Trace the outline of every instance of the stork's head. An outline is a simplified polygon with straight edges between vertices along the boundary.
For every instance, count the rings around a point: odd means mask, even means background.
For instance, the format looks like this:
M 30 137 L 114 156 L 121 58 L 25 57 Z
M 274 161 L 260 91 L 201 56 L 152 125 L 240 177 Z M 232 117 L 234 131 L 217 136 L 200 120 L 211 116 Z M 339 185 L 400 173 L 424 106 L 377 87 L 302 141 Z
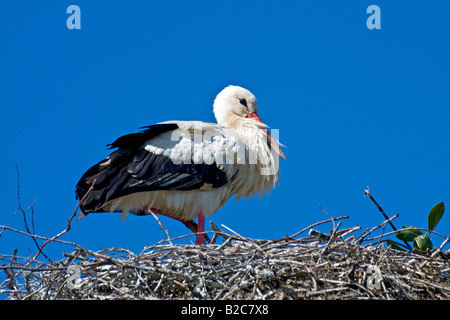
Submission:
M 243 118 L 252 118 L 252 115 L 257 115 L 257 101 L 254 95 L 248 90 L 238 86 L 228 86 L 218 94 L 214 102 L 214 113 L 218 124 L 229 127 L 230 120 L 237 116 Z
M 219 125 L 222 125 L 231 129 L 237 129 L 244 122 L 252 122 L 255 126 L 263 129 L 266 131 L 269 145 L 284 159 L 286 158 L 279 148 L 278 142 L 274 139 L 273 139 L 268 130 L 265 130 L 266 126 L 258 115 L 257 112 L 257 101 L 254 95 L 248 90 L 238 86 L 228 86 L 218 94 L 214 102 L 214 108 L 213 110 L 217 121 Z

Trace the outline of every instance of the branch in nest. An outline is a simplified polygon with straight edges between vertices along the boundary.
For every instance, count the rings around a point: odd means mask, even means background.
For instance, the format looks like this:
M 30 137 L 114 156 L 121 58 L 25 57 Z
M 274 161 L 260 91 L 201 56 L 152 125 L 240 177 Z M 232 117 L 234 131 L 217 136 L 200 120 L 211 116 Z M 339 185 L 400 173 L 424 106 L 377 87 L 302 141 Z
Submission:
M 365 195 L 367 195 L 376 206 L 386 220 L 388 220 L 388 222 L 391 227 L 394 231 L 398 231 L 397 230 L 390 220 L 389 219 L 389 218 L 382 208 L 381 207 L 373 197 L 370 193 L 368 187 L 365 191 Z M 411 250 L 412 248 L 408 242 L 404 241 L 403 241 L 407 247 Z
M 30 260 L 29 264 L 30 264 L 35 261 L 42 252 L 43 248 L 49 243 L 56 240 L 60 237 L 66 233 L 71 230 L 71 222 L 76 215 L 77 212 L 82 202 L 89 194 L 92 190 L 95 184 L 96 180 L 94 180 L 87 192 L 79 202 L 77 206 L 68 221 L 67 228 L 55 236 L 47 240 L 40 246 L 38 251 L 34 257 Z

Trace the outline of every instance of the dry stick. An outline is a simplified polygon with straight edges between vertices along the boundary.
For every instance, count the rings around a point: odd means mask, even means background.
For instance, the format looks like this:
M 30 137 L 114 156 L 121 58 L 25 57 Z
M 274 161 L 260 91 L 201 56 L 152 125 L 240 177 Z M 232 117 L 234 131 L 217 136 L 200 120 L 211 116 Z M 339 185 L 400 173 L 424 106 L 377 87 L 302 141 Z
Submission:
M 370 193 L 368 188 L 365 191 L 365 195 L 369 196 L 369 197 L 372 201 L 377 207 L 380 212 L 381 212 L 385 219 L 389 220 L 388 222 L 393 230 L 396 231 L 398 231 L 397 230 L 390 220 L 389 219 L 389 218 L 385 213 L 381 207 L 373 197 Z M 411 250 L 412 250 L 412 248 L 407 241 L 403 241 L 407 247 Z
M 318 259 L 318 263 L 322 263 L 322 255 L 328 253 L 329 247 L 332 242 L 333 242 L 336 237 L 336 233 L 340 226 L 342 222 L 343 221 L 339 221 L 336 227 L 335 225 L 334 228 L 329 240 L 321 252 Z M 333 223 L 334 225 L 334 222 Z
M 315 242 L 321 240 L 321 236 L 325 236 L 324 241 L 329 241 L 330 235 L 325 234 L 319 231 L 312 229 L 310 229 L 310 233 L 311 237 L 306 237 L 295 239 L 289 240 L 290 237 L 286 237 L 284 242 L 282 243 L 278 240 L 273 240 L 263 244 L 261 247 L 266 251 L 275 248 L 284 246 L 288 246 L 300 242 L 304 243 L 309 242 Z M 359 226 L 345 229 L 336 232 L 336 236 L 343 237 L 357 230 L 362 228 Z
M 377 229 L 386 225 L 387 223 L 396 218 L 400 215 L 399 214 L 395 214 L 394 216 L 389 218 L 378 225 L 370 229 L 366 229 L 363 233 L 353 240 L 353 242 L 360 243 L 364 240 L 366 236 L 367 236 Z M 383 235 L 379 238 L 381 239 L 381 238 Z
M 216 224 L 211 220 L 210 223 L 211 228 L 213 229 L 214 233 L 213 237 L 210 243 L 210 244 L 214 244 L 217 239 L 218 236 L 220 235 L 226 240 L 230 238 L 231 237 L 227 235 L 219 228 L 218 228 Z
M 7 277 L 8 277 L 9 281 L 7 287 L 12 290 L 15 289 L 15 283 L 14 278 L 15 280 L 14 266 L 17 262 L 17 249 L 14 249 L 14 253 L 13 257 L 10 261 L 10 263 L 8 267 L 4 269 Z M 9 272 L 8 268 L 12 269 Z
M 357 230 L 360 230 L 361 228 L 361 226 L 354 226 L 356 227 L 347 228 L 340 231 L 338 231 L 338 235 L 342 238 L 346 236 L 351 233 L 352 233 Z
M 168 232 L 164 226 L 159 218 L 151 211 L 150 212 L 154 218 L 159 224 L 165 233 L 168 241 L 169 242 L 172 247 L 173 245 L 173 244 L 170 237 Z
M 34 257 L 29 261 L 27 265 L 28 265 L 35 261 L 40 254 L 41 254 L 44 247 L 45 246 L 52 241 L 56 240 L 57 239 L 66 233 L 71 230 L 71 222 L 75 216 L 81 204 L 84 200 L 89 194 L 92 190 L 95 184 L 96 180 L 95 178 L 94 180 L 90 187 L 86 193 L 79 202 L 77 206 L 68 221 L 68 224 L 65 230 L 62 231 L 58 234 L 51 238 L 47 240 L 43 243 Z
M 272 245 L 278 242 L 291 240 L 292 239 L 311 228 L 315 227 L 318 225 L 324 224 L 333 221 L 337 221 L 343 219 L 347 219 L 350 217 L 348 216 L 342 216 L 337 218 L 331 219 L 329 219 L 312 224 L 305 228 L 304 228 L 301 230 L 290 236 L 284 237 L 261 245 L 262 249 L 263 248 L 267 246 Z
M 214 232 L 215 231 L 210 243 L 210 245 L 216 244 L 215 243 L 215 242 L 218 236 L 218 233 L 216 233 L 221 231 L 215 224 L 211 219 L 210 224 L 211 228 L 212 228 Z
M 33 206 L 36 201 L 36 197 L 30 206 L 24 210 L 22 207 L 20 191 L 20 173 L 19 168 L 17 163 L 16 162 L 17 182 L 17 192 L 18 204 L 18 208 L 15 212 L 19 211 L 22 212 L 23 217 L 25 226 L 27 232 L 31 234 L 28 224 L 26 213 L 31 207 L 32 213 L 32 220 L 33 234 L 35 234 L 34 221 L 34 213 Z M 39 249 L 39 245 L 35 237 L 32 237 L 32 239 L 38 249 Z M 43 256 L 50 262 L 52 261 L 46 254 L 42 252 Z
M 236 232 L 226 226 L 222 224 L 220 225 L 225 228 L 234 234 L 242 240 L 249 243 L 255 247 L 256 249 L 265 254 L 266 254 L 264 250 L 262 250 L 260 246 L 255 243 L 255 242 L 248 238 L 246 238 L 242 236 Z
M 341 216 L 341 217 L 330 219 L 329 219 L 315 223 L 303 229 L 292 235 L 286 238 L 288 239 L 293 238 L 306 231 L 309 229 L 314 227 L 318 225 L 334 221 L 336 221 L 349 218 L 349 216 Z M 273 241 L 279 241 L 287 239 L 285 238 L 281 238 L 283 239 L 275 240 Z
M 70 245 L 77 247 L 77 244 L 73 242 L 70 242 L 62 240 L 50 238 L 42 236 L 36 235 L 19 230 L 5 225 L 0 225 L 0 228 L 3 228 L 2 232 L 6 230 L 9 230 L 17 233 L 22 234 L 29 237 L 44 240 L 48 240 L 57 242 Z
M 320 204 L 319 205 L 319 209 L 323 212 L 331 219 L 333 226 L 333 230 L 337 229 L 336 228 L 335 221 L 334 223 L 334 218 L 322 208 Z
M 441 251 L 446 244 L 450 241 L 450 237 L 449 237 L 447 238 L 446 238 L 439 248 L 431 255 L 431 258 L 433 258 L 437 256 Z
M 194 236 L 198 234 L 194 233 L 190 233 L 192 234 L 187 234 L 175 237 L 170 239 L 172 241 L 178 240 L 181 239 L 186 238 L 190 239 L 189 236 Z M 168 242 L 168 240 L 164 239 L 162 239 L 155 244 L 151 246 L 147 247 L 144 248 L 144 251 L 148 249 L 156 248 L 157 247 L 162 243 Z M 206 231 L 204 232 L 205 234 L 209 233 L 213 233 L 213 231 Z M 238 237 L 236 237 L 232 236 L 236 239 L 238 239 Z M 192 241 L 191 242 L 192 244 Z

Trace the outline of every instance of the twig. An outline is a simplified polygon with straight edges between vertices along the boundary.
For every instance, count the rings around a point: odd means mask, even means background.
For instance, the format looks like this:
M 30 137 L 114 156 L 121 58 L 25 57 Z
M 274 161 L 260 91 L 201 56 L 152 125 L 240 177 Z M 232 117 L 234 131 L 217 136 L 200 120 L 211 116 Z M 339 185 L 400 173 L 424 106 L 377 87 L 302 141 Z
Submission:
M 334 221 L 335 219 L 321 207 L 320 203 L 319 205 L 319 209 L 323 212 L 331 219 L 333 226 L 333 230 L 337 229 L 336 228 L 335 221 Z
M 390 222 L 392 220 L 398 217 L 398 214 L 397 214 L 393 216 L 384 221 L 378 225 L 370 229 L 368 229 L 365 231 L 363 233 L 353 240 L 353 242 L 357 243 L 361 243 L 367 235 L 371 234 L 374 231 Z M 380 240 L 384 235 L 383 233 L 380 237 Z
M 76 215 L 77 212 L 82 202 L 89 194 L 92 190 L 95 184 L 96 180 L 94 178 L 94 180 L 90 187 L 86 193 L 79 202 L 77 206 L 72 214 L 69 219 L 68 222 L 66 229 L 65 229 L 58 234 L 51 238 L 47 240 L 40 246 L 38 251 L 28 264 L 29 264 L 35 261 L 42 252 L 43 248 L 49 243 L 56 240 L 57 239 L 63 235 L 71 230 L 71 222 Z
M 322 221 L 312 224 L 307 227 L 304 228 L 290 236 L 285 237 L 275 240 L 272 241 L 262 245 L 260 246 L 263 248 L 266 246 L 272 245 L 275 243 L 282 242 L 286 242 L 296 237 L 302 233 L 310 229 L 319 225 L 334 221 L 337 221 L 343 219 L 347 219 L 350 217 L 348 216 L 342 216 L 340 217 L 326 220 Z
M 339 288 L 334 288 L 326 289 L 318 291 L 308 291 L 306 294 L 307 297 L 310 297 L 318 295 L 325 295 L 325 296 L 330 293 L 333 293 L 345 291 L 351 289 L 348 287 L 337 287 Z
M 330 237 L 330 238 L 324 248 L 321 252 L 318 259 L 318 263 L 322 263 L 322 258 L 323 254 L 329 253 L 328 252 L 329 248 L 331 244 L 335 239 L 336 237 L 336 233 L 340 226 L 342 222 L 343 221 L 339 221 L 336 227 L 334 227 L 333 231 Z
M 264 250 L 258 245 L 255 242 L 248 238 L 246 238 L 242 236 L 236 232 L 226 226 L 222 224 L 220 225 L 225 228 L 240 238 L 240 240 L 241 240 L 245 241 L 249 243 L 253 246 L 258 250 L 263 253 L 266 254 Z
M 0 228 L 4 228 L 3 229 L 2 231 L 6 230 L 10 230 L 10 231 L 34 238 L 43 240 L 48 241 L 52 241 L 59 242 L 59 243 L 71 245 L 76 247 L 78 245 L 75 243 L 57 239 L 51 238 L 46 237 L 33 234 L 22 231 L 5 225 L 0 225 Z
M 365 195 L 367 195 L 372 201 L 376 206 L 378 209 L 382 214 L 387 221 L 388 219 L 388 222 L 391 227 L 394 231 L 398 231 L 397 230 L 390 220 L 389 219 L 389 218 L 385 213 L 381 207 L 373 197 L 370 193 L 368 188 L 366 189 L 365 190 Z M 407 247 L 411 250 L 412 248 L 408 242 L 404 241 L 403 241 Z
M 211 240 L 210 244 L 214 244 L 217 239 L 217 238 L 219 235 L 223 237 L 226 240 L 230 238 L 230 236 L 229 236 L 223 232 L 220 228 L 218 228 L 216 224 L 211 220 L 210 223 L 210 225 L 214 232 L 213 238 Z
M 167 239 L 171 246 L 173 246 L 173 244 L 170 237 L 168 232 L 164 226 L 159 218 L 151 211 L 150 212 L 151 214 L 161 227 L 164 232 L 165 232 Z
M 20 173 L 19 168 L 17 163 L 16 162 L 17 182 L 17 190 L 18 208 L 15 212 L 19 211 L 22 213 L 25 226 L 27 232 L 31 234 L 32 233 L 29 228 L 27 219 L 26 212 L 31 209 L 32 213 L 32 217 L 31 218 L 32 222 L 33 234 L 37 234 L 35 233 L 34 220 L 34 211 L 33 207 L 36 202 L 36 197 L 34 200 L 31 205 L 30 205 L 25 209 L 22 208 L 21 198 L 20 185 Z M 38 249 L 40 247 L 35 237 L 32 237 L 32 239 Z M 45 258 L 49 261 L 51 262 L 51 259 L 44 253 L 42 253 Z
M 450 237 L 447 237 L 443 242 L 439 248 L 431 255 L 431 258 L 435 258 L 441 251 L 444 247 L 450 240 Z
M 5 272 L 9 280 L 7 287 L 12 290 L 15 289 L 15 283 L 14 278 L 15 280 L 14 265 L 16 264 L 17 260 L 17 249 L 14 249 L 13 257 L 10 261 L 10 263 L 8 267 L 4 269 Z

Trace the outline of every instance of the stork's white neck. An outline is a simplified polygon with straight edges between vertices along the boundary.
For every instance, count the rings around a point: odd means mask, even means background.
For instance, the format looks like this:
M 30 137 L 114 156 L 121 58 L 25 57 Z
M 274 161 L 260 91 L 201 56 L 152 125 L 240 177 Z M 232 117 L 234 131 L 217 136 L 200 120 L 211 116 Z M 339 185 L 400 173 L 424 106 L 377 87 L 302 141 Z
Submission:
M 268 127 L 264 124 L 251 119 L 245 118 L 230 112 L 223 117 L 218 117 L 216 116 L 218 124 L 234 131 L 241 135 L 245 136 L 255 134 L 259 131 Z

